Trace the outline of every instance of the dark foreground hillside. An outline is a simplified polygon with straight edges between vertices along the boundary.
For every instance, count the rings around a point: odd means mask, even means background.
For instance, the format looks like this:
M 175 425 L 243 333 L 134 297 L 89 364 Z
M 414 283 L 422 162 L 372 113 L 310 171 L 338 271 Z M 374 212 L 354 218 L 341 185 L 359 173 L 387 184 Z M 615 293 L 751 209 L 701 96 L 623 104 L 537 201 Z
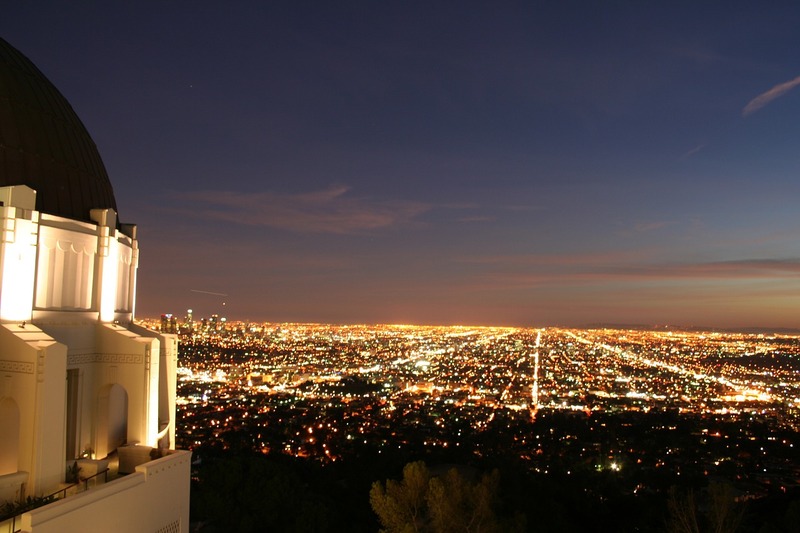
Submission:
M 480 531 L 681 531 L 733 531 L 768 533 L 800 531 L 800 492 L 796 489 L 772 493 L 755 500 L 741 501 L 732 485 L 722 481 L 688 477 L 660 492 L 634 493 L 628 489 L 628 476 L 622 471 L 535 472 L 525 468 L 521 462 L 505 457 L 463 464 L 447 454 L 429 454 L 425 457 L 412 457 L 405 451 L 371 453 L 325 465 L 313 460 L 290 457 L 282 454 L 262 455 L 243 450 L 201 449 L 195 451 L 200 463 L 195 466 L 192 487 L 192 519 L 194 530 L 206 533 L 237 531 L 326 532 L 375 532 L 383 527 L 370 503 L 370 493 L 378 484 L 382 490 L 390 485 L 404 488 L 404 467 L 414 460 L 424 459 L 431 476 L 443 479 L 453 470 L 470 484 L 477 485 L 482 476 L 496 472 L 497 482 L 490 496 L 492 523 L 500 529 L 485 528 Z M 435 527 L 426 509 L 417 522 L 422 531 L 446 531 Z

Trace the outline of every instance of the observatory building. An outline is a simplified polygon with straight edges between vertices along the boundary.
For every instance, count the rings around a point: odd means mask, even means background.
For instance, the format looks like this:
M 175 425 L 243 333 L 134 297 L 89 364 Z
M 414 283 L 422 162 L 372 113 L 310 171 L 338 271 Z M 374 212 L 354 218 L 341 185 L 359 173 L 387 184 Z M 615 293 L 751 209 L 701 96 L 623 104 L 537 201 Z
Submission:
M 51 532 L 137 532 L 174 533 L 188 531 L 190 452 L 174 450 L 177 336 L 152 332 L 133 323 L 139 250 L 136 225 L 119 223 L 113 189 L 94 142 L 65 98 L 27 58 L 0 38 L 0 510 L 0 531 Z

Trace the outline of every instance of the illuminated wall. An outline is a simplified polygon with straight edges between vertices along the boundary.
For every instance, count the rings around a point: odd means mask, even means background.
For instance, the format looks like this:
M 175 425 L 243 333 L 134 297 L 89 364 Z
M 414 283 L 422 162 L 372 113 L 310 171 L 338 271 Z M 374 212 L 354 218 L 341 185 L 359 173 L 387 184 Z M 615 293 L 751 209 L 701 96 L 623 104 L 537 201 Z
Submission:
M 36 265 L 36 250 L 38 230 L 38 212 L 34 211 L 36 192 L 25 186 L 18 187 L 0 187 L 0 254 L 0 271 L 3 275 L 0 279 L 0 320 L 21 321 L 30 320 Z
M 73 231 L 67 232 L 62 229 L 49 226 L 44 226 L 40 228 L 37 272 L 38 274 L 35 307 L 43 309 L 73 309 L 90 310 L 92 306 L 92 299 L 97 241 L 96 236 Z
M 137 466 L 135 473 L 113 481 L 103 486 L 102 490 L 91 491 L 45 506 L 23 515 L 21 525 L 25 531 L 36 533 L 61 533 L 75 531 L 86 533 L 118 533 L 163 532 L 176 533 L 189 531 L 189 488 L 191 457 L 189 452 L 179 451 L 143 465 Z
M 34 211 L 36 192 L 25 186 L 0 187 L 0 394 L 0 505 L 9 499 L 53 493 L 63 484 L 67 465 L 84 452 L 98 459 L 111 454 L 124 442 L 171 449 L 174 444 L 177 337 L 164 335 L 133 325 L 138 249 L 135 226 L 118 226 L 115 212 L 110 209 L 91 210 L 91 223 Z M 149 521 L 181 531 L 188 531 L 188 455 L 184 453 L 178 469 L 152 479 L 160 482 L 132 483 L 103 486 L 92 498 L 76 496 L 25 515 L 33 531 L 66 531 L 80 523 L 85 532 L 87 517 L 102 516 L 107 520 L 96 531 L 139 531 L 142 518 L 154 509 L 162 509 Z M 138 479 L 149 479 L 164 469 L 146 469 Z M 133 501 L 148 502 L 146 513 L 129 504 Z M 126 527 L 105 529 L 123 517 L 128 521 Z M 163 464 L 170 465 L 178 461 L 177 455 Z

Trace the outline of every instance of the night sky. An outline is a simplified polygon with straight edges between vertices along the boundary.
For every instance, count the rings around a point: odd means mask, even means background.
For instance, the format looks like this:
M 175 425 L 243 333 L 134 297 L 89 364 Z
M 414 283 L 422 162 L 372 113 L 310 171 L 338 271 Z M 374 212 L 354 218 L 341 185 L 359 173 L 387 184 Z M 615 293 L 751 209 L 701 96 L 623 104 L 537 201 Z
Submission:
M 232 319 L 348 323 L 478 324 L 532 326 L 607 323 L 800 327 L 800 37 L 800 5 L 793 2 L 397 2 L 55 2 L 27 0 L 4 3 L 0 35 L 30 58 L 70 101 L 97 144 L 113 183 L 122 222 L 137 223 L 141 249 L 136 316 L 182 315 L 192 307 L 196 318 L 216 313 Z

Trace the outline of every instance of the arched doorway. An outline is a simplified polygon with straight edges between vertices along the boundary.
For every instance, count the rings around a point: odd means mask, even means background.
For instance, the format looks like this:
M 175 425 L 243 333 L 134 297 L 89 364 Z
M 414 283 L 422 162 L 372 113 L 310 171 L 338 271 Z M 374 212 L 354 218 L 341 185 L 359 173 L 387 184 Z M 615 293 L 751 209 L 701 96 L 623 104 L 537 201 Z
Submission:
M 106 385 L 101 391 L 99 398 L 99 413 L 96 440 L 97 449 L 95 451 L 97 458 L 103 458 L 127 441 L 128 407 L 128 395 L 126 390 L 119 384 Z
M 0 475 L 14 473 L 18 471 L 20 428 L 20 414 L 19 409 L 16 403 L 13 399 L 7 397 L 0 401 Z

